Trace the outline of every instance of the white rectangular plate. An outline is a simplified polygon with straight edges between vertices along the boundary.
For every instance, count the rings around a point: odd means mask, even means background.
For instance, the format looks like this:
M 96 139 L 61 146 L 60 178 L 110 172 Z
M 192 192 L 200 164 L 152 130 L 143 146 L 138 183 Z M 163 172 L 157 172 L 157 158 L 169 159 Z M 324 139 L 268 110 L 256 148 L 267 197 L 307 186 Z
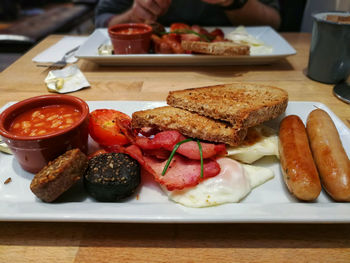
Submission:
M 75 186 L 63 195 L 59 201 L 51 204 L 43 203 L 34 196 L 29 188 L 33 175 L 22 170 L 13 156 L 0 153 L 0 221 L 76 221 L 99 222 L 139 222 L 166 223 L 170 222 L 183 223 L 190 222 L 203 223 L 226 222 L 234 223 L 239 222 L 272 222 L 291 223 L 298 222 L 323 223 L 327 222 L 350 223 L 350 204 L 333 202 L 323 191 L 316 202 L 312 203 L 299 202 L 290 195 L 286 189 L 281 175 L 279 161 L 275 158 L 264 158 L 254 164 L 272 168 L 276 177 L 254 190 L 243 200 L 239 203 L 233 203 L 207 208 L 188 208 L 168 200 L 167 196 L 163 194 L 158 185 L 149 179 L 144 181 L 136 194 L 124 202 L 116 203 L 104 203 L 96 202 L 85 194 L 82 184 Z M 324 105 L 317 102 L 289 102 L 285 115 L 296 114 L 305 122 L 308 114 L 317 107 L 326 110 L 332 118 L 337 128 L 348 156 L 350 152 L 350 130 L 341 122 L 339 118 Z M 112 108 L 126 113 L 130 115 L 137 110 L 163 106 L 165 102 L 127 101 L 93 101 L 88 103 L 91 110 L 102 108 Z M 273 128 L 278 129 L 280 118 L 267 124 Z M 12 177 L 12 182 L 4 185 L 5 179 Z M 2 110 L 11 104 L 7 104 Z
M 98 48 L 103 44 L 110 44 L 110 40 L 108 34 L 107 29 L 96 29 L 89 37 L 84 44 L 80 47 L 75 56 L 81 58 L 92 61 L 98 64 L 105 65 L 123 66 L 128 65 L 196 65 L 200 66 L 209 65 L 241 65 L 264 64 L 268 64 L 288 56 L 296 54 L 295 49 L 282 37 L 274 30 L 270 27 L 266 26 L 262 26 L 258 27 L 245 27 L 248 33 L 263 41 L 267 45 L 273 47 L 273 53 L 266 55 L 236 56 L 224 56 L 181 54 L 145 54 L 123 55 L 105 55 L 103 56 L 98 54 Z M 223 27 L 222 30 L 226 34 L 234 30 L 234 27 Z M 214 28 L 207 28 L 210 30 Z

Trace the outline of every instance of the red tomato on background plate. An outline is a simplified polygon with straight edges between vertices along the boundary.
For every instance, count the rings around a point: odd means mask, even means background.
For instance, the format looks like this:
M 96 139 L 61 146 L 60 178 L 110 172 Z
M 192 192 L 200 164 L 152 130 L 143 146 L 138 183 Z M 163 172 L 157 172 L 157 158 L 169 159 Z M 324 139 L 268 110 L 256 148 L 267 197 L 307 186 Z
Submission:
M 171 24 L 170 28 L 170 32 L 176 31 L 180 31 L 186 29 L 190 29 L 190 26 L 186 24 L 182 23 L 174 23 L 172 24 Z

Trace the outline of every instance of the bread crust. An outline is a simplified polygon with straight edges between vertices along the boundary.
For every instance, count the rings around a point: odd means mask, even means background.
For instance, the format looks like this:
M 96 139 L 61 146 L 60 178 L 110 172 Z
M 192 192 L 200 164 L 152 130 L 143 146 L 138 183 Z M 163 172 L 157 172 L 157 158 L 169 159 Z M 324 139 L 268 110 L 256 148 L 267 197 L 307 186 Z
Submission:
M 276 87 L 251 83 L 233 83 L 227 84 L 212 86 L 175 91 L 170 91 L 166 101 L 171 106 L 180 108 L 200 114 L 214 119 L 226 121 L 237 127 L 248 128 L 277 117 L 285 111 L 288 103 L 288 93 L 284 90 Z
M 216 120 L 178 108 L 176 108 L 169 106 L 162 107 L 146 110 L 134 112 L 132 115 L 132 128 L 155 127 L 161 130 L 177 130 L 182 134 L 190 137 L 213 142 L 224 143 L 233 146 L 237 146 L 242 142 L 246 135 L 248 129 L 240 129 L 228 123 Z
M 196 41 L 192 41 L 182 40 L 181 43 L 182 48 L 187 51 L 191 51 L 197 53 L 209 54 L 213 55 L 234 56 L 245 55 L 249 55 L 250 53 L 250 48 L 248 45 L 244 45 L 238 44 L 230 41 L 214 42 Z

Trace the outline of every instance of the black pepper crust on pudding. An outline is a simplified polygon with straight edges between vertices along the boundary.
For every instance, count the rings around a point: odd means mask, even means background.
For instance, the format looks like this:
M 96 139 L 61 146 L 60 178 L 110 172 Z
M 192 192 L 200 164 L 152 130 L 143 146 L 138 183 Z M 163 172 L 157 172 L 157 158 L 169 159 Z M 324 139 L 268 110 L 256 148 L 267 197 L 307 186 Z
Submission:
M 137 161 L 130 157 L 129 155 L 121 153 L 104 153 L 106 154 L 101 154 L 94 157 L 89 160 L 88 167 L 84 176 L 84 184 L 86 189 L 90 195 L 99 201 L 108 202 L 118 201 L 127 197 L 133 194 L 141 181 L 140 170 L 140 166 Z

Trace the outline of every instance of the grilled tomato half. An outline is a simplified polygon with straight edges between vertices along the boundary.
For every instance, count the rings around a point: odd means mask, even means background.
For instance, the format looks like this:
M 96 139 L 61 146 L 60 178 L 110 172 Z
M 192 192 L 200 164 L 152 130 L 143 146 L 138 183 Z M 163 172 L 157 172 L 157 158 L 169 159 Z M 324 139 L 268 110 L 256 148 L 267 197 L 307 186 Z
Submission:
M 98 109 L 90 112 L 89 127 L 89 132 L 91 137 L 98 143 L 103 146 L 124 145 L 128 144 L 131 141 L 125 131 L 131 127 L 131 118 L 124 113 L 111 109 Z

